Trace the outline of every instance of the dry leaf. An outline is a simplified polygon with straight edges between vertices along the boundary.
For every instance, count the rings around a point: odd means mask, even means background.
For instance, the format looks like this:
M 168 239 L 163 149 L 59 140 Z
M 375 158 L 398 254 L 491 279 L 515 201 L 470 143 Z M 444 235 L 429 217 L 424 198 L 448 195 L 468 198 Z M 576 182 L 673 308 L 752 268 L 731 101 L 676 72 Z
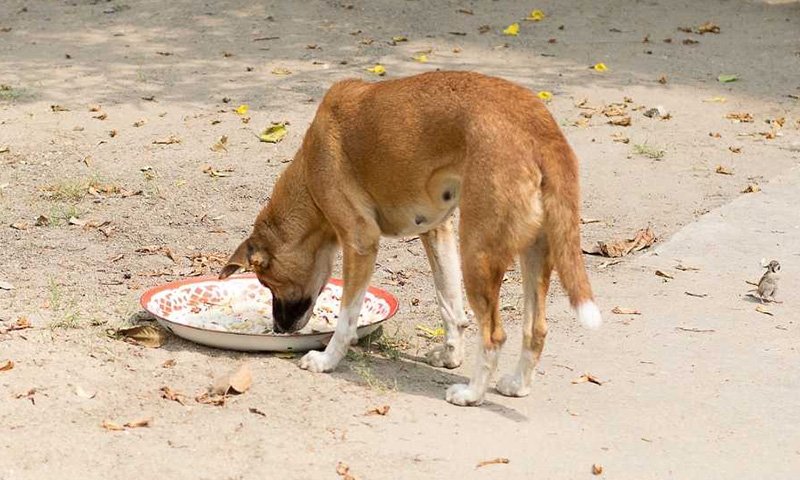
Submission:
M 60 105 L 55 104 L 50 106 L 52 112 L 62 112 L 69 111 L 68 109 Z
M 390 405 L 384 405 L 382 406 L 374 407 L 370 409 L 366 412 L 366 415 L 377 415 L 384 416 L 388 413 L 390 409 Z
M 160 145 L 165 145 L 176 144 L 181 143 L 181 139 L 171 134 L 168 138 L 164 139 L 156 140 L 151 143 L 155 144 Z
M 78 384 L 75 391 L 76 395 L 82 398 L 87 399 L 91 399 L 95 397 L 97 393 L 96 391 L 88 391 L 88 392 L 79 385 Z
M 696 33 L 702 34 L 709 33 L 713 33 L 717 34 L 720 33 L 720 27 L 715 24 L 711 22 L 706 22 L 697 27 Z
M 491 29 L 492 28 L 488 25 L 482 25 L 478 27 L 478 30 L 479 34 L 484 34 L 490 31 Z
M 282 67 L 274 67 L 271 72 L 273 75 L 282 76 L 290 75 L 292 72 L 288 68 Z
M 124 424 L 124 427 L 131 428 L 149 427 L 150 425 L 151 419 L 147 418 L 143 418 L 141 419 L 135 420 Z
M 625 136 L 623 133 L 619 132 L 612 134 L 611 137 L 613 141 L 619 143 L 628 144 L 630 141 L 629 137 Z
M 683 265 L 684 264 L 680 264 L 675 267 L 677 270 L 686 271 L 698 271 L 701 269 L 696 267 Z
M 587 373 L 583 375 L 572 381 L 572 384 L 577 384 L 589 382 L 595 384 L 599 386 L 604 383 L 592 375 Z
M 603 221 L 601 219 L 597 219 L 589 218 L 590 219 L 581 218 L 580 221 L 581 224 L 586 224 L 599 223 Z
M 104 429 L 111 431 L 122 431 L 126 428 L 116 423 L 112 422 L 108 420 L 104 420 L 101 425 Z
M 167 339 L 166 331 L 160 327 L 155 325 L 140 325 L 134 327 L 118 330 L 117 333 L 126 339 L 125 340 L 136 344 L 152 348 L 157 348 L 163 345 Z
M 350 471 L 350 467 L 343 462 L 339 461 L 336 467 L 336 472 L 339 476 L 343 477 L 343 480 L 356 480 L 356 477 L 352 475 Z
M 593 476 L 594 475 L 600 475 L 603 473 L 603 469 L 602 465 L 598 464 L 593 464 L 592 469 Z
M 607 123 L 617 126 L 630 126 L 631 124 L 631 117 L 629 116 L 622 116 L 624 117 L 614 118 Z
M 685 291 L 684 293 L 689 296 L 700 298 L 704 298 L 708 296 L 708 294 L 702 293 L 692 293 L 694 292 Z
M 703 329 L 692 327 L 676 327 L 676 330 L 685 331 L 695 333 L 712 333 L 716 331 L 713 329 Z
M 659 77 L 658 81 L 660 84 L 664 84 L 668 83 L 668 80 L 666 76 L 664 75 L 663 75 Z
M 100 114 L 92 117 L 94 118 L 103 121 L 101 120 L 106 120 L 108 116 L 107 113 L 102 113 Z
M 755 307 L 755 310 L 760 313 L 765 314 L 770 316 L 774 316 L 774 314 L 766 309 L 764 306 L 760 305 L 759 305 Z M 1 368 L 0 368 L 1 371 L 3 369 Z
M 0 329 L 0 333 L 7 333 L 12 331 L 21 330 L 32 328 L 31 324 L 27 317 L 19 317 L 15 323 L 3 329 Z
M 681 42 L 685 45 L 689 45 L 698 44 L 699 42 L 699 41 L 692 39 L 686 38 L 688 39 L 685 39 Z
M 170 368 L 175 366 L 177 362 L 176 361 L 175 359 L 169 359 L 162 363 L 162 368 Z
M 635 309 L 625 308 L 618 306 L 617 306 L 612 309 L 612 313 L 616 314 L 625 315 L 641 315 L 640 311 Z
M 655 235 L 650 227 L 636 231 L 634 238 L 623 240 L 618 240 L 610 242 L 599 242 L 593 247 L 589 249 L 583 249 L 584 253 L 609 257 L 614 258 L 623 256 L 646 248 L 652 245 L 656 239 Z
M 212 177 L 229 177 L 234 170 L 233 168 L 227 168 L 219 170 L 212 168 L 209 164 L 203 167 L 202 171 Z
M 8 282 L 0 280 L 0 290 L 12 290 L 14 289 L 14 285 Z
M 177 402 L 180 404 L 185 406 L 184 400 L 185 396 L 184 394 L 177 392 L 173 390 L 167 386 L 163 386 L 160 390 L 162 398 L 173 401 Z
M 9 225 L 13 229 L 23 231 L 28 229 L 28 224 L 23 222 L 16 222 Z
M 675 278 L 671 275 L 664 272 L 660 270 L 656 270 L 655 273 L 656 276 L 662 277 L 668 279 L 673 279 Z
M 761 189 L 759 185 L 755 184 L 749 184 L 740 192 L 743 193 L 755 193 L 761 191 Z
M 224 375 L 217 378 L 213 383 L 210 393 L 218 395 L 226 395 L 229 393 L 244 393 L 249 389 L 252 383 L 252 374 L 248 364 L 245 363 Z
M 507 458 L 503 457 L 499 457 L 493 459 L 481 461 L 476 465 L 476 469 L 479 468 L 489 465 L 498 464 L 507 464 L 511 461 Z
M 228 138 L 225 134 L 219 138 L 219 139 L 215 144 L 210 147 L 212 151 L 217 152 L 223 152 L 221 151 L 227 152 L 227 146 Z
M 734 120 L 741 123 L 752 123 L 754 120 L 753 116 L 749 113 L 745 112 L 732 112 L 727 114 L 726 114 L 725 118 L 730 120 Z
M 14 368 L 15 364 L 12 360 L 8 360 L 3 363 L 0 363 L 0 371 L 8 371 Z
M 717 165 L 715 169 L 715 173 L 721 174 L 724 175 L 733 175 L 733 172 L 727 167 L 721 165 Z
M 226 396 L 222 395 L 212 395 L 208 393 L 204 393 L 194 398 L 198 403 L 219 406 L 224 406 L 226 401 Z
M 730 146 L 727 148 L 733 153 L 739 154 L 742 150 L 742 147 L 738 147 Z
M 288 132 L 285 123 L 278 123 L 274 124 L 266 129 L 259 135 L 259 139 L 263 142 L 272 143 L 277 143 L 283 140 L 286 136 Z
M 260 416 L 264 417 L 268 416 L 265 413 L 258 409 L 254 407 L 251 407 L 247 410 L 249 410 L 249 412 Z
M 716 138 L 721 138 L 721 134 L 718 132 L 709 132 L 709 137 Z
M 145 119 L 141 119 L 133 123 L 133 126 L 138 128 L 146 124 L 146 120 Z

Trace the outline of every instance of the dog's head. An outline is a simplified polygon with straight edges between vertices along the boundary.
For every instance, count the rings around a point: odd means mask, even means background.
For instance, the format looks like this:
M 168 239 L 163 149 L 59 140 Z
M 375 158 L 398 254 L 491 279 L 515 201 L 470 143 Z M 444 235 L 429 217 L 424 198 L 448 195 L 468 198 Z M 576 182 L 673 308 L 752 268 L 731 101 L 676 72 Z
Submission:
M 253 269 L 260 283 L 271 290 L 273 298 L 273 331 L 280 333 L 289 333 L 302 329 L 309 321 L 317 298 L 329 278 L 336 244 L 314 241 L 306 235 L 299 240 L 286 241 L 271 231 L 261 231 L 257 228 L 250 237 L 241 243 L 220 273 L 219 278 L 224 279 L 242 269 Z

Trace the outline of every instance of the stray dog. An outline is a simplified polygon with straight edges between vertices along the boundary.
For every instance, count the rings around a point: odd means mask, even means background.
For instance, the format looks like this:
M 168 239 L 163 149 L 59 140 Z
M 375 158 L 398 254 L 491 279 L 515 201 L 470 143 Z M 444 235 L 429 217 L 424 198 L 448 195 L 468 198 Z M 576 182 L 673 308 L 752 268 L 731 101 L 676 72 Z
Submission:
M 323 99 L 295 157 L 278 179 L 270 200 L 257 217 L 251 235 L 239 245 L 219 275 L 222 280 L 242 268 L 252 268 L 262 284 L 273 292 L 274 331 L 291 332 L 302 328 L 310 318 L 315 300 L 328 280 L 337 248 L 343 248 L 343 297 L 336 331 L 324 351 L 310 351 L 300 360 L 300 367 L 315 372 L 331 372 L 345 355 L 356 334 L 357 320 L 373 270 L 381 236 L 420 235 L 433 273 L 437 302 L 445 325 L 446 341 L 426 355 L 431 366 L 457 368 L 464 357 L 464 330 L 467 325 L 461 289 L 462 280 L 480 331 L 477 365 L 469 385 L 455 384 L 446 391 L 446 400 L 457 405 L 480 405 L 506 338 L 499 309 L 499 292 L 506 270 L 516 257 L 520 257 L 524 289 L 523 349 L 515 372 L 498 381 L 497 390 L 508 397 L 528 395 L 533 373 L 542 351 L 547 331 L 545 306 L 551 273 L 555 267 L 580 321 L 589 328 L 598 328 L 601 320 L 584 266 L 579 239 L 579 179 L 577 158 L 545 105 L 532 92 L 508 81 L 471 72 L 433 72 L 400 79 L 372 83 L 348 79 L 334 84 Z M 451 214 L 459 208 L 460 263 Z

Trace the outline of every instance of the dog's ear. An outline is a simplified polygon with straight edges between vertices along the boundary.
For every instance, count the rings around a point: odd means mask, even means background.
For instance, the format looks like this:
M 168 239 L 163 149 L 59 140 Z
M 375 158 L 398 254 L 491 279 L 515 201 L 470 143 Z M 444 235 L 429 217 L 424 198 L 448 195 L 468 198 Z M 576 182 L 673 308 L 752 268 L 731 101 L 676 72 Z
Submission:
M 250 257 L 252 250 L 249 239 L 249 238 L 241 243 L 234 252 L 228 261 L 228 262 L 222 269 L 219 275 L 219 280 L 224 280 L 241 269 L 247 269 L 250 265 Z

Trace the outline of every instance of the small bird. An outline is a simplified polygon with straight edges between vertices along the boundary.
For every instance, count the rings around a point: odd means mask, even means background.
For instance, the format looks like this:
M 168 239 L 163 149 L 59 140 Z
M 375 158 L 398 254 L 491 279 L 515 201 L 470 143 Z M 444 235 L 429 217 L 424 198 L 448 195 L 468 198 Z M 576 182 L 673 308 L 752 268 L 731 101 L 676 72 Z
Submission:
M 777 261 L 773 260 L 766 265 L 767 270 L 758 282 L 757 293 L 763 303 L 765 300 L 769 302 L 776 302 L 773 297 L 777 292 L 777 284 L 779 277 L 778 273 L 780 270 L 780 265 Z

